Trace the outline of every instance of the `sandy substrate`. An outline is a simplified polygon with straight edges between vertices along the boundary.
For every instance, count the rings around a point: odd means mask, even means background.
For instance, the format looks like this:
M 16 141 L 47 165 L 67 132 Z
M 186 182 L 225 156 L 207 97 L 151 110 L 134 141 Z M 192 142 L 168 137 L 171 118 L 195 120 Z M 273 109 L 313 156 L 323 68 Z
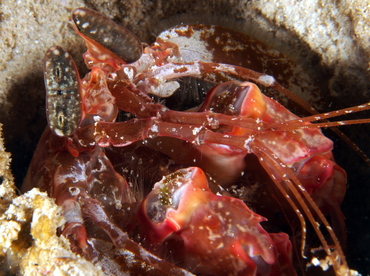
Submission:
M 70 14 L 75 7 L 84 6 L 94 9 L 108 16 L 137 34 L 140 39 L 147 42 L 153 41 L 152 26 L 164 19 L 187 13 L 204 15 L 196 18 L 201 22 L 205 18 L 224 17 L 232 22 L 237 21 L 239 26 L 245 26 L 243 22 L 247 21 L 268 32 L 269 36 L 289 46 L 281 51 L 293 51 L 296 58 L 304 60 L 303 65 L 307 70 L 315 71 L 322 85 L 321 102 L 315 100 L 312 104 L 323 112 L 367 102 L 370 98 L 370 85 L 369 81 L 370 69 L 370 0 L 355 0 L 341 1 L 325 0 L 319 1 L 261 0 L 235 1 L 231 0 L 207 1 L 207 5 L 199 1 L 145 1 L 103 1 L 51 0 L 23 1 L 2 0 L 0 18 L 0 68 L 1 72 L 0 93 L 0 121 L 3 125 L 3 135 L 7 151 L 11 153 L 13 160 L 11 166 L 17 186 L 21 185 L 23 178 L 37 142 L 46 124 L 45 115 L 42 61 L 45 50 L 53 45 L 60 45 L 71 52 L 84 73 L 81 54 L 84 50 L 83 42 L 75 33 L 69 21 Z M 370 211 L 369 195 L 369 186 L 370 168 L 342 142 L 338 141 L 335 153 L 338 161 L 348 172 L 348 192 L 342 207 L 347 218 L 349 240 L 348 259 L 351 266 L 365 274 L 370 272 L 370 252 L 366 245 L 370 244 L 370 236 L 366 231 L 370 226 L 368 215 Z M 370 147 L 368 143 L 370 130 L 369 124 L 356 127 L 347 127 L 343 129 L 370 157 Z M 7 180 L 12 178 L 7 172 L 1 171 Z M 369 112 L 361 117 L 370 117 Z

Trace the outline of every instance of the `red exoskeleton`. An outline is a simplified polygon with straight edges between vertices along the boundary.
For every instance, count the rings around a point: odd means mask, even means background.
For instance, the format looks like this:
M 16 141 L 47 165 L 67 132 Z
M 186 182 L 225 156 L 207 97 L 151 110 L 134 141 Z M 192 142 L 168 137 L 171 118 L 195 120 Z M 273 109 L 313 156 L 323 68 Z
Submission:
M 132 33 L 100 14 L 83 7 L 73 11 L 72 18 L 76 30 L 86 43 L 88 50 L 83 56 L 90 71 L 82 80 L 71 56 L 60 47 L 51 47 L 46 54 L 44 75 L 47 94 L 47 108 L 48 126 L 41 138 L 23 185 L 23 191 L 36 186 L 48 192 L 63 209 L 66 222 L 62 234 L 68 238 L 74 251 L 95 262 L 100 262 L 107 257 L 106 244 L 113 244 L 116 250 L 128 250 L 138 260 L 158 271 L 172 275 L 187 274 L 169 261 L 193 273 L 204 275 L 294 275 L 291 239 L 298 259 L 317 260 L 316 252 L 322 251 L 337 275 L 350 275 L 338 236 L 345 242 L 344 219 L 339 206 L 344 196 L 346 187 L 346 172 L 334 162 L 332 153 L 333 143 L 321 133 L 320 128 L 360 122 L 358 121 L 310 123 L 351 112 L 369 109 L 369 104 L 338 111 L 301 118 L 293 114 L 276 101 L 262 94 L 257 85 L 269 87 L 291 97 L 306 108 L 307 104 L 277 83 L 273 77 L 233 64 L 227 64 L 217 59 L 212 51 L 205 48 L 201 53 L 192 51 L 187 39 L 200 34 L 199 29 L 212 33 L 220 30 L 215 26 L 187 25 L 174 28 L 161 34 L 152 46 L 143 45 Z M 262 224 L 266 219 L 251 210 L 241 198 L 235 198 L 230 194 L 235 187 L 240 190 L 247 186 L 245 173 L 260 165 L 269 177 L 265 200 L 279 190 L 282 196 L 270 198 L 273 204 L 280 204 L 288 221 L 297 219 L 300 226 L 287 234 L 283 229 Z M 180 86 L 178 78 L 195 77 L 213 83 L 213 88 L 208 91 L 202 104 L 185 111 L 172 110 L 153 99 L 171 97 Z M 136 166 L 150 168 L 153 172 L 144 174 L 140 185 L 149 187 L 150 193 L 141 192 L 125 179 L 124 172 Z M 109 257 L 122 271 L 136 270 L 117 252 Z M 307 247 L 306 235 L 316 236 L 317 244 Z M 325 215 L 330 215 L 335 231 L 331 227 Z M 123 111 L 128 119 L 119 121 Z

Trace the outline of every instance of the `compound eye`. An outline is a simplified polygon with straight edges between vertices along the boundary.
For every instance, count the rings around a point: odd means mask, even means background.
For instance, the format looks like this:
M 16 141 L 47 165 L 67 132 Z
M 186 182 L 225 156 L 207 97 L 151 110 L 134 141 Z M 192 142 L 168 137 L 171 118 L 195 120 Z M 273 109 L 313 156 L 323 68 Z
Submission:
M 74 133 L 79 126 L 82 119 L 82 108 L 81 95 L 80 80 L 77 68 L 74 61 L 68 52 L 64 51 L 60 46 L 53 46 L 46 51 L 44 62 L 44 79 L 46 91 L 46 112 L 49 128 L 57 135 L 62 137 L 69 136 Z
M 117 24 L 108 18 L 99 13 L 89 9 L 83 8 L 77 8 L 72 14 L 72 19 L 78 32 L 84 37 L 87 37 L 91 43 L 95 42 L 111 52 L 126 63 L 132 63 L 137 61 L 142 56 L 142 43 L 134 34 L 125 28 Z

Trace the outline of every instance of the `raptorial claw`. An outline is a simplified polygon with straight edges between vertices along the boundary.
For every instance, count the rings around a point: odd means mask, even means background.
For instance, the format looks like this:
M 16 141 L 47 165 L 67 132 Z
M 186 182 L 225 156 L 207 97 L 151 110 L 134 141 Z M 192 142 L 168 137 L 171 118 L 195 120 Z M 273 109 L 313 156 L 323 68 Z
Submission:
M 69 241 L 71 245 L 71 250 L 76 253 L 83 255 L 86 259 L 91 260 L 93 260 L 96 256 L 96 255 L 93 248 L 91 242 L 90 244 L 88 240 L 87 236 L 88 237 L 85 227 L 80 223 L 68 223 L 62 233 Z

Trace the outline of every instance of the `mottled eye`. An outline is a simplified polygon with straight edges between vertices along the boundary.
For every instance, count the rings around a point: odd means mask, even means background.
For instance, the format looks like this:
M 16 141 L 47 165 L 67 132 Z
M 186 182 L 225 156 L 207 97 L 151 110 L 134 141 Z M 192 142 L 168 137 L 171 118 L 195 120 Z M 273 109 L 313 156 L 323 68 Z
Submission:
M 46 110 L 49 127 L 55 134 L 62 137 L 71 135 L 78 127 L 82 118 L 82 109 L 79 76 L 77 68 L 71 56 L 59 46 L 53 46 L 46 53 L 44 63 L 44 78 L 46 90 Z
M 72 14 L 72 19 L 77 29 L 80 33 L 106 48 L 118 57 L 127 63 L 132 63 L 138 60 L 142 54 L 142 43 L 135 35 L 125 28 L 118 25 L 108 18 L 92 10 L 84 8 L 77 8 Z

